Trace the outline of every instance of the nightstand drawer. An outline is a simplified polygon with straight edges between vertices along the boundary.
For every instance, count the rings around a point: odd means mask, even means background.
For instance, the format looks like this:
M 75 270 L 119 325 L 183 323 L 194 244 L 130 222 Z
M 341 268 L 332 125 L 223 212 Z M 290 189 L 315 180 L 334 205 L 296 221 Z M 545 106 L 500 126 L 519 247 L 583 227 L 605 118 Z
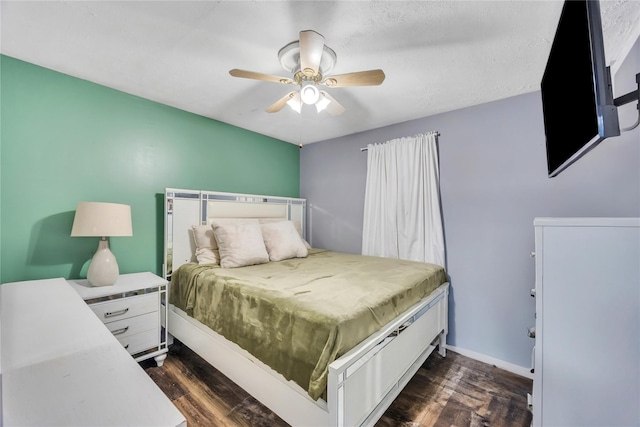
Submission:
M 90 305 L 90 307 L 103 323 L 107 323 L 136 316 L 147 313 L 153 312 L 157 312 L 159 307 L 159 293 L 148 294 L 118 299 L 110 301 L 97 303 Z
M 159 329 L 157 328 L 125 337 L 117 337 L 119 342 L 123 345 L 128 352 L 132 355 L 158 346 Z
M 159 322 L 157 311 L 146 314 L 116 321 L 110 322 L 106 324 L 107 328 L 118 338 L 123 338 L 153 329 L 157 331 Z

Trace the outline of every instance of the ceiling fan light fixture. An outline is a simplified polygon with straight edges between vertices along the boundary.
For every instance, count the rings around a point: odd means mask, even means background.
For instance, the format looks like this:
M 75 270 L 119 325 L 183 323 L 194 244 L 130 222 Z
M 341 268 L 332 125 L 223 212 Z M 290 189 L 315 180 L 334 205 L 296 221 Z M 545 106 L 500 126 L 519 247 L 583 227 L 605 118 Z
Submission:
M 302 101 L 306 104 L 310 105 L 314 104 L 319 100 L 320 94 L 318 90 L 313 83 L 309 83 L 302 86 L 300 90 L 300 94 Z
M 315 105 L 318 113 L 325 111 L 333 117 L 344 113 L 345 108 L 327 92 L 319 90 L 319 86 L 334 88 L 354 86 L 372 86 L 379 85 L 386 79 L 383 71 L 379 69 L 346 73 L 328 76 L 335 65 L 337 57 L 334 51 L 326 46 L 324 36 L 314 30 L 305 30 L 299 32 L 299 39 L 284 46 L 278 53 L 281 64 L 285 69 L 293 74 L 292 78 L 278 76 L 245 70 L 233 69 L 228 72 L 231 76 L 297 86 L 295 90 L 291 91 L 266 108 L 266 113 L 273 113 L 281 111 L 287 104 L 295 111 L 301 114 L 302 104 Z

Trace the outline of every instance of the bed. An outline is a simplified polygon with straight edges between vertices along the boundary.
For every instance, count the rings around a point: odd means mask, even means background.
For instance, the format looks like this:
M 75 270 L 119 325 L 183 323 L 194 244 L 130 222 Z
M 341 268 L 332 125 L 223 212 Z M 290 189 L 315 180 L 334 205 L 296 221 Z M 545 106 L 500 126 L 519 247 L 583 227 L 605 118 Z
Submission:
M 165 189 L 165 277 L 170 280 L 169 318 L 165 320 L 170 335 L 181 341 L 293 426 L 345 426 L 374 424 L 435 348 L 444 357 L 447 328 L 448 283 L 443 267 L 428 264 L 339 253 L 305 246 L 304 255 L 230 268 L 222 268 L 220 260 L 203 262 L 194 229 L 215 229 L 220 242 L 224 242 L 223 230 L 234 229 L 229 224 L 261 224 L 263 230 L 295 225 L 298 241 L 305 242 L 306 201 L 302 199 L 177 189 Z M 269 255 L 278 255 L 270 245 L 265 234 Z

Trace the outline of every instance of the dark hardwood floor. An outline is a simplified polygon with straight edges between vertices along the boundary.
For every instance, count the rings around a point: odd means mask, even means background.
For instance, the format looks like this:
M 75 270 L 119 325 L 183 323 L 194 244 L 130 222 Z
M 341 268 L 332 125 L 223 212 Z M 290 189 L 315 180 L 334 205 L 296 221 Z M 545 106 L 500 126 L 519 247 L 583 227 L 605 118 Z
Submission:
M 434 351 L 376 425 L 380 427 L 530 427 L 531 414 L 527 407 L 526 394 L 531 392 L 532 382 L 525 378 L 449 351 L 444 359 Z M 171 347 L 168 357 L 162 367 L 156 367 L 153 359 L 140 363 L 147 373 L 185 416 L 189 427 L 202 426 L 239 426 L 254 427 L 289 426 L 285 422 L 181 343 Z

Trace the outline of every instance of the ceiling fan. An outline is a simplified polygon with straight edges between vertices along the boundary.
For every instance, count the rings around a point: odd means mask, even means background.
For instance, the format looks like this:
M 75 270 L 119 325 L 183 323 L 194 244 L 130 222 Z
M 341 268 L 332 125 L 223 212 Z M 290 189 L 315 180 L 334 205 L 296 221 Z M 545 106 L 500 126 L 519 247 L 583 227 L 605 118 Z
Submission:
M 337 59 L 337 55 L 332 49 L 325 45 L 325 38 L 320 34 L 311 30 L 307 30 L 299 32 L 299 40 L 291 42 L 279 50 L 278 56 L 282 66 L 289 72 L 293 73 L 292 78 L 278 76 L 237 69 L 229 70 L 231 76 L 285 84 L 298 85 L 299 89 L 288 93 L 265 110 L 270 113 L 279 112 L 286 104 L 300 114 L 302 104 L 315 105 L 318 112 L 325 110 L 331 115 L 335 116 L 343 113 L 345 109 L 326 90 L 319 90 L 317 86 L 324 86 L 328 88 L 334 88 L 352 86 L 368 86 L 379 85 L 385 80 L 385 73 L 380 69 L 348 73 L 330 76 Z

